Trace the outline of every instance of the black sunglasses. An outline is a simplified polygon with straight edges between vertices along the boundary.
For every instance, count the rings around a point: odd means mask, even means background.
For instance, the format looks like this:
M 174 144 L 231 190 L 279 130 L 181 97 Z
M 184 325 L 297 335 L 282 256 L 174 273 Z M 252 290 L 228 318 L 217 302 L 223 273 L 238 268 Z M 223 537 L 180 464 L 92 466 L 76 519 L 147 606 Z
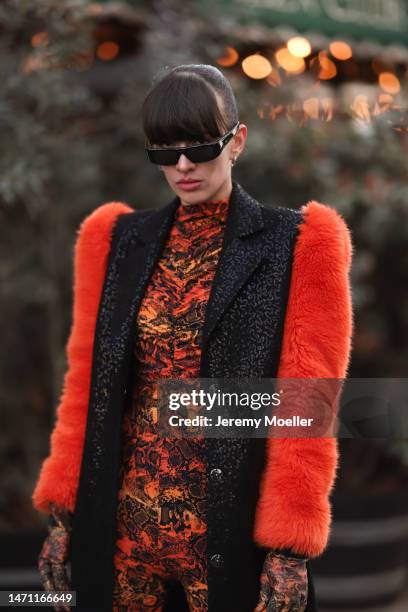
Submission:
M 240 124 L 239 120 L 230 131 L 217 140 L 209 143 L 194 145 L 186 147 L 170 148 L 156 148 L 144 147 L 148 158 L 152 163 L 165 166 L 168 165 L 176 165 L 182 153 L 191 161 L 195 163 L 199 163 L 212 160 L 219 156 L 225 146 L 235 134 Z

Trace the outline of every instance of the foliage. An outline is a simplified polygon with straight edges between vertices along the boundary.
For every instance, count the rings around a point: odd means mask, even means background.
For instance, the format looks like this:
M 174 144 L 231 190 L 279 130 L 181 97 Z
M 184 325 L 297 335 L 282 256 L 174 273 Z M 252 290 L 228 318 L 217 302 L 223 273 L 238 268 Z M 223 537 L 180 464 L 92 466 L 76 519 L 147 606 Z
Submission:
M 3 419 L 0 435 L 1 464 L 7 468 L 1 478 L 0 528 L 37 519 L 27 502 L 38 467 L 38 457 L 45 454 L 44 430 L 49 430 L 53 418 L 49 410 L 59 394 L 64 362 L 63 344 L 68 332 L 71 277 L 71 263 L 74 232 L 86 210 L 92 209 L 101 197 L 100 143 L 89 138 L 87 133 L 100 109 L 100 102 L 82 81 L 72 53 L 89 44 L 89 33 L 84 24 L 78 29 L 74 12 L 67 14 L 60 5 L 48 2 L 35 3 L 7 0 L 0 5 L 0 73 L 3 79 L 0 94 L 0 140 L 2 147 L 0 162 L 0 271 L 2 283 L 2 320 L 10 323 L 3 326 L 1 360 L 4 365 L 0 389 Z M 33 47 L 33 35 L 45 31 L 48 43 Z

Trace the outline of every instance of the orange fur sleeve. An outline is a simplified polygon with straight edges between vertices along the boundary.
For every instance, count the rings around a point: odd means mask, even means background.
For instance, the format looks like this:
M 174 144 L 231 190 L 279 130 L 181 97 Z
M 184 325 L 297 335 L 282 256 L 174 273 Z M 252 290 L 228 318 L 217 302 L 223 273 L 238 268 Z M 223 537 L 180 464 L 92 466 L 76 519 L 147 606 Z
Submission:
M 295 245 L 289 296 L 284 326 L 281 356 L 277 377 L 296 378 L 345 379 L 349 365 L 353 327 L 352 298 L 349 277 L 353 249 L 350 231 L 340 214 L 333 208 L 312 200 L 302 208 L 304 216 Z M 338 463 L 337 439 L 333 437 L 309 438 L 268 438 L 265 468 L 261 479 L 254 531 L 254 540 L 258 545 L 311 558 L 319 556 L 327 546 L 331 521 L 331 509 L 329 497 L 335 480 Z
M 110 202 L 100 206 L 84 219 L 78 231 L 74 249 L 73 312 L 71 329 L 66 349 L 67 357 L 67 370 L 65 374 L 62 393 L 56 412 L 56 422 L 51 435 L 49 456 L 43 462 L 32 496 L 33 505 L 37 510 L 50 513 L 49 502 L 53 501 L 59 505 L 73 511 L 75 503 L 80 471 L 86 424 L 90 388 L 94 335 L 98 310 L 108 259 L 113 227 L 118 215 L 134 210 L 122 202 Z

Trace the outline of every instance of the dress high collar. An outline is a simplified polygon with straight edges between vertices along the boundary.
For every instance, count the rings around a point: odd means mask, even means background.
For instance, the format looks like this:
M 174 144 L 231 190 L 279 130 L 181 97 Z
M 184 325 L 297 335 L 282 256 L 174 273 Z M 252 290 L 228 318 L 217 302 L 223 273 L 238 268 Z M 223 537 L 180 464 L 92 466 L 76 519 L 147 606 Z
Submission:
M 208 200 L 191 204 L 184 204 L 180 201 L 175 214 L 175 221 L 178 223 L 182 223 L 188 221 L 209 219 L 210 220 L 224 222 L 226 221 L 229 205 L 230 197 L 225 197 L 225 198 L 214 200 Z

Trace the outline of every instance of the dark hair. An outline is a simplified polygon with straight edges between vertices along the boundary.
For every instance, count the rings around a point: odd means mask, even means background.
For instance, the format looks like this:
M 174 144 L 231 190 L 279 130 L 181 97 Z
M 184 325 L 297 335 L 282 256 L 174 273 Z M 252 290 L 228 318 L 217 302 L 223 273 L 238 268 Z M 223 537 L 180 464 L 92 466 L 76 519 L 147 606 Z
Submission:
M 204 141 L 218 138 L 231 129 L 238 120 L 238 109 L 232 88 L 228 80 L 219 69 L 214 66 L 205 64 L 187 64 L 174 67 L 168 72 L 164 74 L 156 84 L 152 86 L 145 99 L 142 107 L 143 125 L 147 145 L 161 144 L 170 145 L 175 142 Z

